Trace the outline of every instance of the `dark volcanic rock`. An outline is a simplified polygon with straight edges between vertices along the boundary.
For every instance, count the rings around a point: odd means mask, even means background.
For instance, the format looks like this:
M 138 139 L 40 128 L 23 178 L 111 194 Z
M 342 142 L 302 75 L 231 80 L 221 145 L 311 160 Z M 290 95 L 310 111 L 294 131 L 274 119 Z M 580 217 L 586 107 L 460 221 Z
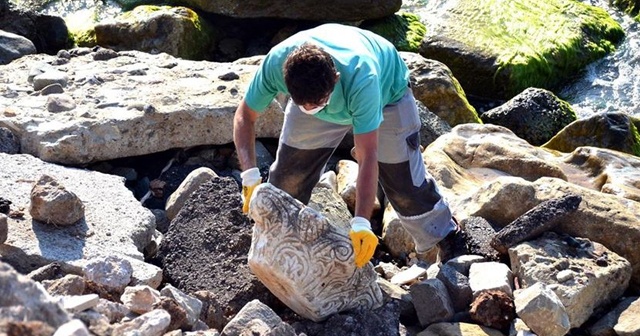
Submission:
M 582 200 L 581 196 L 573 194 L 569 194 L 560 198 L 548 200 L 539 204 L 519 217 L 511 223 L 500 230 L 494 237 L 491 242 L 492 246 L 501 253 L 508 254 L 508 248 L 516 245 L 521 242 L 535 238 L 544 232 L 552 228 L 577 209 Z
M 490 244 L 491 240 L 495 235 L 497 230 L 485 218 L 472 216 L 461 221 L 461 225 L 465 228 L 467 240 L 467 244 L 470 254 L 480 255 L 491 261 L 500 261 L 501 258 L 499 253 Z
M 188 293 L 204 290 L 217 294 L 217 302 L 226 309 L 224 315 L 228 317 L 235 315 L 245 304 L 256 298 L 273 308 L 282 305 L 251 272 L 247 263 L 247 256 L 251 243 L 252 225 L 247 217 L 241 211 L 242 203 L 237 183 L 232 178 L 220 177 L 202 184 L 198 190 L 194 192 L 170 225 L 167 233 L 159 248 L 158 257 L 164 271 L 165 280 L 180 289 Z

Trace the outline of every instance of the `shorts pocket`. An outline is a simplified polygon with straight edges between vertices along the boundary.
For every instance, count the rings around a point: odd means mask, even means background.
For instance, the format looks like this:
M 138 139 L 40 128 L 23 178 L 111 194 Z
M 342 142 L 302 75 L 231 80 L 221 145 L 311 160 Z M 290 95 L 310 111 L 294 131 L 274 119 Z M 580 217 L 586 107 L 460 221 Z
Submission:
M 420 133 L 419 131 L 409 135 L 406 139 L 407 144 L 410 149 L 414 150 L 418 150 L 420 146 Z

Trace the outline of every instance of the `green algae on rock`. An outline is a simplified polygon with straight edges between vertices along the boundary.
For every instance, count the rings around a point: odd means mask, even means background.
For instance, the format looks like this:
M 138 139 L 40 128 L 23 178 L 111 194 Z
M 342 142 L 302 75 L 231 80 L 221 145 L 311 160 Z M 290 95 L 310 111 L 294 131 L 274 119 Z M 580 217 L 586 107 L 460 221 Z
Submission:
M 640 156 L 640 135 L 638 131 L 638 126 L 640 126 L 640 119 L 634 118 L 624 113 L 600 113 L 585 119 L 578 120 L 568 125 L 554 137 L 541 147 L 557 150 L 563 152 L 571 152 L 579 147 L 588 146 L 606 148 L 638 156 Z
M 419 16 L 411 13 L 403 12 L 379 19 L 369 20 L 363 22 L 359 27 L 373 32 L 384 37 L 396 46 L 399 51 L 418 52 L 422 41 L 425 35 L 426 31 L 424 24 L 420 22 Z
M 198 16 L 197 12 L 185 7 L 157 6 L 138 6 L 134 10 L 123 13 L 113 20 L 103 21 L 95 26 L 95 31 L 97 43 L 117 50 L 126 49 L 133 49 L 148 52 L 165 52 L 174 56 L 186 59 L 205 59 L 208 53 L 216 34 L 213 28 Z
M 614 50 L 616 45 L 624 36 L 623 28 L 603 9 L 572 0 L 536 0 L 532 1 L 516 0 L 439 0 L 429 2 L 423 17 L 427 33 L 420 52 L 425 57 L 437 59 L 448 65 L 469 94 L 506 100 L 530 86 L 553 90 L 584 68 L 587 64 L 604 56 Z
M 635 16 L 635 20 L 640 21 L 640 0 L 610 0 L 610 4 L 611 3 L 616 7 L 620 9 L 626 13 L 632 16 Z

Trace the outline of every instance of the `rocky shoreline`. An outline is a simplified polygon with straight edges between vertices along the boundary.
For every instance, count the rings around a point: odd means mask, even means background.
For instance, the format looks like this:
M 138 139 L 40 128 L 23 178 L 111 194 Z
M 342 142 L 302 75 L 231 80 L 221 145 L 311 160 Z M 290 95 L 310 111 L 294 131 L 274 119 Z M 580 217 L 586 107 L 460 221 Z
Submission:
M 263 57 L 258 55 L 225 62 L 190 60 L 155 51 L 125 50 L 119 45 L 64 48 L 48 53 L 29 51 L 0 67 L 0 335 L 318 335 L 629 335 L 639 333 L 640 259 L 636 246 L 640 238 L 640 156 L 637 119 L 622 113 L 605 113 L 578 121 L 570 106 L 545 88 L 528 88 L 508 98 L 484 83 L 488 68 L 457 75 L 484 64 L 477 49 L 454 50 L 443 44 L 441 51 L 466 54 L 475 62 L 453 65 L 424 56 L 425 50 L 435 50 L 446 32 L 424 37 L 422 52 L 401 52 L 411 71 L 411 83 L 421 111 L 423 160 L 466 232 L 460 256 L 444 263 L 416 259 L 413 243 L 380 191 L 372 224 L 381 241 L 372 263 L 356 271 L 348 244 L 343 244 L 354 201 L 357 164 L 348 154 L 353 142 L 347 136 L 331 160 L 307 207 L 267 188 L 251 208 L 269 220 L 252 221 L 241 212 L 238 165 L 232 142 L 231 118 L 247 84 Z M 265 179 L 274 156 L 287 96 L 275 99 L 256 127 L 258 164 Z M 510 100 L 487 111 L 476 111 L 465 95 L 487 91 Z M 13 9 L 0 0 L 0 17 Z M 501 77 L 498 85 L 521 85 Z M 395 2 L 380 10 L 392 11 Z

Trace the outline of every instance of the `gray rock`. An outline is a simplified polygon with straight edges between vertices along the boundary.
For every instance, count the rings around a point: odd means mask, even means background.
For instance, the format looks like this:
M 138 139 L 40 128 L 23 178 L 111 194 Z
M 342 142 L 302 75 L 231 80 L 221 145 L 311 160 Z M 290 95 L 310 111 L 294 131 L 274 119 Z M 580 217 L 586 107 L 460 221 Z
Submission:
M 61 71 L 54 69 L 47 71 L 37 75 L 33 79 L 33 86 L 34 90 L 39 91 L 50 85 L 55 83 L 59 84 L 63 87 L 66 87 L 69 80 L 67 74 Z
M 0 153 L 15 154 L 20 153 L 20 142 L 18 138 L 8 129 L 4 127 L 0 127 Z
M 32 54 L 36 53 L 36 49 L 33 43 L 28 39 L 22 36 L 7 32 L 0 29 L 0 65 L 7 64 L 16 59 L 28 54 Z
M 60 83 L 53 83 L 43 88 L 40 92 L 41 95 L 60 94 L 64 92 L 64 89 Z
M 239 335 L 243 334 L 243 330 L 247 330 L 247 325 L 250 321 L 257 320 L 263 322 L 268 329 L 273 328 L 282 323 L 281 318 L 270 308 L 258 300 L 253 300 L 248 302 L 225 327 L 222 331 L 222 335 L 231 336 Z
M 496 233 L 491 242 L 491 246 L 503 254 L 507 254 L 509 248 L 523 241 L 534 239 L 545 231 L 549 230 L 557 225 L 566 217 L 576 210 L 582 200 L 581 196 L 573 194 L 568 194 L 560 198 L 548 200 L 539 204 Z
M 42 321 L 56 328 L 70 320 L 69 316 L 59 304 L 37 283 L 25 276 L 18 273 L 8 264 L 0 261 L 0 281 L 3 285 L 0 288 L 0 311 L 13 310 L 16 315 L 17 321 Z M 5 318 L 14 319 L 7 315 L 1 314 Z
M 430 279 L 414 284 L 410 287 L 410 291 L 419 321 L 421 326 L 425 327 L 433 323 L 448 321 L 452 318 L 455 312 L 449 295 L 446 287 L 439 279 Z
M 619 322 L 622 313 L 626 311 L 633 303 L 637 304 L 639 297 L 628 297 L 626 298 L 622 298 L 606 315 L 602 317 L 596 322 L 592 325 L 588 327 L 588 331 L 590 335 L 595 336 L 616 336 L 617 334 L 614 328 Z
M 0 214 L 0 244 L 2 244 L 7 240 L 8 232 L 7 216 L 1 213 Z
M 438 279 L 445 285 L 451 299 L 454 310 L 456 312 L 467 310 L 473 299 L 473 293 L 469 282 L 469 278 L 449 265 L 445 264 L 440 269 L 436 277 Z
M 630 263 L 625 259 L 598 243 L 582 238 L 576 238 L 566 235 L 560 235 L 550 232 L 545 232 L 540 238 L 520 244 L 508 250 L 514 275 L 519 279 L 521 288 L 527 288 L 537 283 L 544 284 L 556 293 L 566 310 L 572 328 L 580 326 L 591 316 L 595 309 L 608 304 L 619 298 L 628 287 L 632 271 Z M 575 276 L 570 280 L 560 283 L 556 274 L 567 269 L 573 270 Z
M 142 250 L 150 242 L 155 226 L 153 214 L 149 210 L 142 207 L 125 186 L 122 178 L 110 175 L 46 163 L 32 156 L 23 154 L 9 155 L 0 153 L 0 170 L 7 177 L 0 180 L 0 190 L 4 191 L 4 197 L 12 201 L 12 209 L 28 209 L 30 204 L 30 192 L 35 181 L 45 172 L 61 181 L 81 199 L 85 208 L 85 218 L 76 225 L 55 228 L 33 220 L 28 211 L 22 211 L 22 218 L 8 218 L 9 234 L 7 245 L 0 245 L 0 253 L 6 261 L 19 266 L 18 272 L 27 273 L 38 267 L 53 262 L 59 262 L 67 273 L 79 273 L 85 260 L 100 256 L 115 254 L 128 259 L 135 265 L 134 277 L 146 278 L 145 274 L 152 268 L 159 269 L 152 265 L 143 262 Z M 33 225 L 23 225 L 26 221 Z

